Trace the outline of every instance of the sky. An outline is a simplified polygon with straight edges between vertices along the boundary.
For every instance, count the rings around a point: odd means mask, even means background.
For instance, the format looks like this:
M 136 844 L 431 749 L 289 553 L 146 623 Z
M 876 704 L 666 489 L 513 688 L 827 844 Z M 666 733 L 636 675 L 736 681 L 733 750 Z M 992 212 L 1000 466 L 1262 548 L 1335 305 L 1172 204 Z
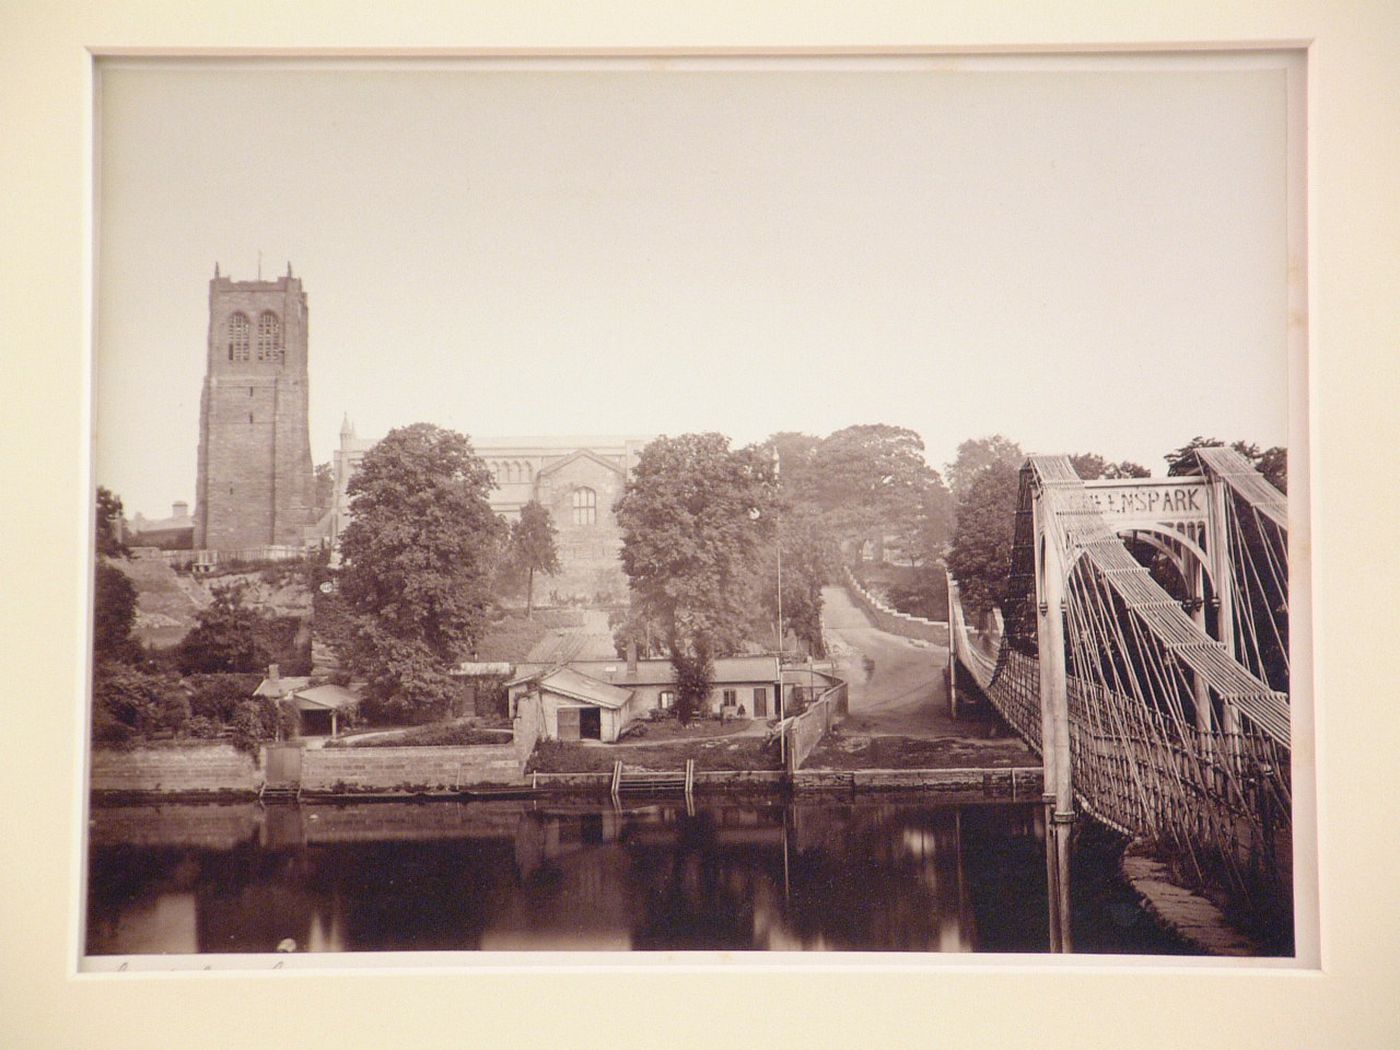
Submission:
M 345 413 L 366 438 L 421 420 L 477 435 L 664 434 L 717 429 L 742 445 L 781 430 L 823 435 L 855 423 L 891 423 L 916 430 L 940 470 L 964 439 L 1002 433 L 1037 453 L 1093 451 L 1163 471 L 1162 455 L 1198 434 L 1286 445 L 1288 430 L 1288 148 L 1284 70 L 1255 59 L 1155 60 L 1144 70 L 1107 55 L 1098 60 L 635 61 L 291 63 L 107 59 L 97 88 L 94 478 L 122 496 L 128 513 L 164 516 L 175 499 L 192 502 L 213 266 L 239 281 L 294 270 L 310 305 L 310 418 L 313 459 L 329 461 Z

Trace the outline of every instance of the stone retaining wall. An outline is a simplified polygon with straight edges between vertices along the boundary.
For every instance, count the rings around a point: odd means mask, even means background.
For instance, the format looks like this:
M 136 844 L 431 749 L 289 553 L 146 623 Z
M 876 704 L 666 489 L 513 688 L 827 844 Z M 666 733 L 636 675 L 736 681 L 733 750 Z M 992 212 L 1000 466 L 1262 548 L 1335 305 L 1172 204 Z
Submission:
M 262 784 L 263 772 L 255 764 L 252 756 L 224 743 L 173 747 L 140 747 L 129 750 L 97 748 L 91 753 L 90 790 L 103 793 L 217 794 L 236 793 L 254 794 Z
M 793 788 L 798 793 L 840 790 L 855 792 L 909 791 L 934 791 L 945 794 L 954 793 L 1017 801 L 1039 801 L 1043 790 L 1043 772 L 1038 766 L 1002 769 L 868 769 L 848 771 L 830 770 L 800 770 L 793 774 Z
M 881 630 L 904 637 L 915 638 L 946 647 L 949 639 L 948 624 L 901 613 L 883 604 L 863 588 L 848 568 L 845 585 L 856 604 L 860 606 Z
M 428 747 L 371 747 L 307 750 L 303 757 L 301 785 L 305 793 L 406 792 L 448 791 L 465 786 L 518 783 L 521 769 L 512 744 Z

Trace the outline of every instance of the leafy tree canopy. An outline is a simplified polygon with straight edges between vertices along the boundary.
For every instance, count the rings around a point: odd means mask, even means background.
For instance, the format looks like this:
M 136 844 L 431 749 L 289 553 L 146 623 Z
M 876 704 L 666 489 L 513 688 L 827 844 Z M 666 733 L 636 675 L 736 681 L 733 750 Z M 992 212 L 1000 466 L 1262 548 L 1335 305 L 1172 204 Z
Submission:
M 999 434 L 986 437 L 966 440 L 958 446 L 956 458 L 952 463 L 946 465 L 946 474 L 954 499 L 960 504 L 966 496 L 979 473 L 986 468 L 995 465 L 1001 465 L 1019 469 L 1026 457 L 1019 444 Z
M 180 643 L 178 657 L 180 669 L 185 674 L 208 673 L 254 673 L 264 671 L 272 659 L 272 649 L 267 645 L 268 620 L 261 611 L 246 604 L 244 587 L 240 584 L 229 584 L 213 588 L 213 602 L 198 614 L 195 625 Z
M 115 558 L 124 557 L 129 553 L 122 539 L 123 504 L 120 498 L 104 487 L 98 486 L 96 494 L 96 551 L 99 556 Z
M 1126 460 L 1116 463 L 1108 461 L 1096 453 L 1081 453 L 1070 456 L 1071 463 L 1079 477 L 1084 480 L 1145 478 L 1150 477 L 1150 471 L 1138 464 Z
M 326 462 L 314 466 L 314 510 L 318 518 L 331 508 L 335 491 L 335 481 L 332 463 Z
M 462 434 L 420 422 L 394 430 L 367 452 L 348 489 L 352 519 L 341 538 L 340 594 L 348 623 L 342 659 L 368 683 L 369 699 L 387 714 L 418 717 L 437 713 L 449 702 L 454 686 L 447 672 L 454 664 L 470 656 L 486 626 L 492 581 L 507 529 L 487 503 L 493 483 L 488 469 Z
M 131 579 L 117 566 L 99 559 L 95 572 L 93 653 L 96 661 L 111 660 L 126 662 L 137 662 L 143 657 L 141 646 L 130 636 L 135 622 L 138 601 L 137 590 Z
M 548 509 L 537 501 L 531 500 L 522 507 L 520 518 L 511 524 L 507 560 L 509 571 L 514 577 L 525 577 L 527 600 L 527 618 L 532 618 L 534 577 L 536 573 L 557 574 L 561 568 L 557 547 L 557 532 Z
M 1279 445 L 1262 451 L 1257 444 L 1239 440 L 1228 445 L 1247 459 L 1281 492 L 1287 492 L 1287 450 Z M 1192 452 L 1198 448 L 1213 447 L 1225 447 L 1226 443 L 1218 439 L 1198 435 L 1181 447 L 1166 454 L 1165 458 L 1172 475 L 1188 468 Z
M 1019 470 L 1004 460 L 988 463 L 976 475 L 958 505 L 956 529 L 947 560 L 949 570 L 958 581 L 965 607 L 975 616 L 984 616 L 1005 600 L 1019 491 Z
M 775 485 L 772 457 L 754 448 L 731 450 L 728 438 L 714 432 L 658 438 L 645 447 L 615 511 L 623 537 L 622 562 L 630 581 L 635 612 L 665 637 L 668 651 L 682 678 L 677 700 L 684 718 L 706 695 L 695 684 L 703 679 L 690 662 L 708 668 L 711 657 L 733 651 L 744 641 L 750 616 L 748 603 L 763 547 L 773 534 Z

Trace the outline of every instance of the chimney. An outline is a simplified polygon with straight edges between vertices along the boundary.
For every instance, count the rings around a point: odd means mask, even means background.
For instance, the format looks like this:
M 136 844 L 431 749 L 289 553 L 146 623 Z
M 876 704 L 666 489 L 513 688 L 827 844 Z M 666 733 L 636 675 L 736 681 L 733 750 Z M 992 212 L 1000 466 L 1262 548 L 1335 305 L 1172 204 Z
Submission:
M 184 501 L 175 501 L 172 505 L 172 517 L 178 519 L 188 517 L 188 503 Z
M 636 675 L 638 667 L 638 648 L 635 638 L 628 641 L 627 650 L 627 670 L 630 675 Z
M 270 684 L 275 687 L 280 684 L 279 667 L 278 663 L 271 663 L 268 667 L 268 671 L 267 676 Z

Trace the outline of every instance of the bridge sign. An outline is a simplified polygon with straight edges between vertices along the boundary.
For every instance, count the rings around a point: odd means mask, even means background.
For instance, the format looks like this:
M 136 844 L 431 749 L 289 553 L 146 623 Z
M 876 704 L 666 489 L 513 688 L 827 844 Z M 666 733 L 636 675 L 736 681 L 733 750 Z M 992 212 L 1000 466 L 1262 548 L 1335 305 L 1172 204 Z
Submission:
M 1130 481 L 1102 481 L 1085 483 L 1085 492 L 1109 524 L 1124 530 L 1135 525 L 1205 523 L 1209 512 L 1208 488 L 1204 481 L 1173 479 L 1141 479 Z

